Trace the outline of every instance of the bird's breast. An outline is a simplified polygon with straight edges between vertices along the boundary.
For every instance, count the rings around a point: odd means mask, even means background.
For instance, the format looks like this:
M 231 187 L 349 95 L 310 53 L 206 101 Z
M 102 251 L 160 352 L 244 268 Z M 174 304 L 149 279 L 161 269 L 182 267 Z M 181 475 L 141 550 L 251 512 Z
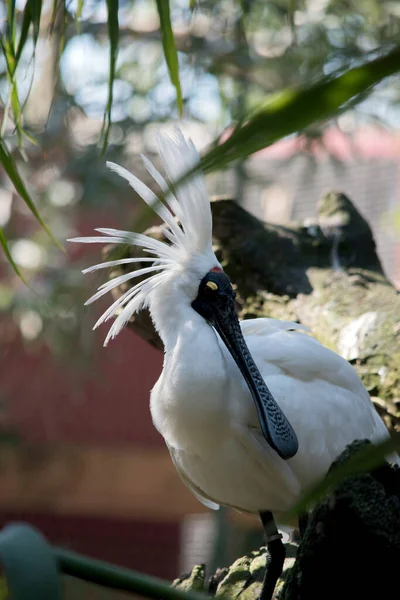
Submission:
M 205 445 L 216 444 L 223 430 L 228 427 L 231 414 L 230 407 L 230 382 L 223 358 L 217 346 L 216 351 L 203 354 L 196 352 L 189 353 L 187 348 L 183 358 L 172 354 L 166 357 L 163 371 L 152 392 L 150 405 L 153 423 L 169 445 L 178 448 L 194 451 L 203 450 Z

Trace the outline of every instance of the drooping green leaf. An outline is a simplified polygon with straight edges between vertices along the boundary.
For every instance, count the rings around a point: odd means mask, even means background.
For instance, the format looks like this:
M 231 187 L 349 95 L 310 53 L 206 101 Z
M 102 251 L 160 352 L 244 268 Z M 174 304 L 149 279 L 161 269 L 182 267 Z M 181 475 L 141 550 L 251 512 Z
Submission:
M 78 0 L 76 14 L 75 16 L 76 24 L 78 32 L 80 31 L 80 21 L 82 17 L 84 2 L 83 0 Z
M 340 485 L 346 479 L 351 476 L 364 473 L 372 470 L 383 464 L 385 458 L 392 453 L 400 450 L 400 433 L 394 433 L 390 438 L 378 444 L 372 444 L 362 448 L 346 461 L 332 469 L 323 479 L 319 481 L 303 494 L 299 501 L 288 511 L 287 516 L 290 517 L 302 514 L 307 510 Z
M 156 0 L 157 4 L 164 53 L 171 81 L 176 90 L 178 111 L 180 116 L 182 116 L 183 110 L 183 104 L 179 73 L 179 65 L 177 52 L 171 23 L 170 12 L 170 5 L 169 0 Z
M 33 26 L 33 36 L 34 48 L 36 48 L 37 42 L 39 36 L 42 8 L 42 0 L 27 0 L 24 8 L 22 26 L 16 54 L 16 60 L 17 64 L 26 41 L 31 23 Z
M 18 276 L 28 288 L 30 286 L 20 270 L 18 266 L 15 262 L 13 258 L 7 243 L 7 241 L 3 230 L 0 226 L 0 244 L 2 247 L 6 257 L 10 265 Z
M 19 37 L 18 46 L 15 42 L 15 35 L 9 41 L 9 52 L 13 55 L 14 59 L 11 71 L 13 77 L 17 67 L 23 50 L 27 40 L 31 23 L 33 26 L 33 34 L 34 50 L 35 50 L 40 31 L 40 27 L 42 8 L 42 0 L 27 0 L 23 13 L 23 17 L 20 35 Z
M 102 153 L 103 155 L 107 147 L 112 121 L 111 117 L 113 100 L 113 87 L 115 76 L 119 39 L 119 27 L 118 16 L 119 0 L 107 0 L 107 6 L 108 14 L 107 21 L 110 46 L 109 78 L 108 85 L 108 98 L 102 126 L 101 137 L 104 136 L 102 148 Z
M 302 89 L 285 89 L 260 108 L 241 126 L 234 129 L 228 139 L 218 146 L 214 147 L 202 157 L 201 166 L 206 172 L 224 167 L 236 160 L 245 158 L 287 136 L 302 130 L 312 123 L 332 117 L 345 108 L 349 102 L 354 103 L 386 77 L 400 71 L 400 48 L 397 48 L 388 54 L 342 73 Z
M 8 0 L 7 3 L 7 36 L 10 43 L 14 39 L 15 33 L 15 0 Z
M 386 55 L 349 70 L 341 74 L 327 78 L 310 86 L 299 89 L 286 89 L 276 95 L 246 119 L 238 124 L 226 141 L 219 143 L 219 139 L 214 140 L 209 149 L 202 157 L 199 164 L 185 173 L 170 185 L 170 192 L 189 179 L 199 170 L 210 172 L 226 167 L 237 160 L 241 160 L 289 135 L 297 133 L 317 121 L 329 119 L 348 106 L 353 106 L 363 99 L 373 86 L 381 82 L 384 78 L 400 71 L 400 46 Z M 150 222 L 145 215 L 141 222 L 142 226 L 149 226 Z M 164 201 L 166 193 L 159 194 L 160 203 Z
M 0 44 L 6 64 L 7 79 L 9 84 L 9 93 L 5 107 L 3 120 L 0 133 L 0 137 L 3 137 L 7 124 L 7 118 L 8 112 L 11 106 L 13 111 L 19 146 L 21 146 L 22 138 L 22 126 L 21 122 L 22 118 L 21 109 L 18 96 L 17 84 L 15 74 L 17 63 L 14 50 L 14 38 L 10 39 L 0 40 Z
M 27 0 L 27 7 L 29 4 L 33 28 L 33 35 L 34 45 L 36 48 L 37 41 L 39 36 L 42 7 L 42 0 Z
M 3 140 L 0 139 L 0 162 L 14 186 L 16 190 L 28 207 L 36 219 L 56 245 L 63 251 L 63 248 L 59 241 L 54 236 L 40 215 L 33 201 L 30 196 L 20 175 L 14 160 L 12 156 L 9 152 Z
M 1 133 L 4 134 L 6 127 L 8 110 L 11 105 L 17 133 L 19 147 L 22 148 L 22 138 L 27 135 L 22 126 L 22 109 L 18 93 L 16 75 L 17 67 L 27 40 L 31 23 L 33 27 L 34 53 L 35 51 L 40 29 L 40 25 L 42 6 L 42 0 L 27 0 L 24 10 L 20 36 L 17 46 L 16 39 L 15 16 L 15 2 L 10 0 L 8 7 L 8 16 L 11 23 L 8 27 L 8 34 L 7 39 L 1 42 L 1 47 L 5 59 L 7 71 L 7 77 L 10 88 L 2 125 Z
M 22 124 L 22 114 L 21 105 L 19 100 L 17 83 L 15 77 L 11 83 L 11 104 L 14 116 L 18 140 L 18 145 L 20 149 L 22 146 L 23 129 Z
M 15 58 L 16 66 L 19 61 L 28 36 L 30 26 L 32 21 L 31 12 L 28 5 L 26 5 L 23 15 L 22 25 L 16 53 Z
M 350 69 L 339 75 L 334 75 L 304 88 L 283 90 L 261 106 L 246 120 L 235 128 L 225 141 L 219 143 L 218 139 L 213 142 L 210 148 L 203 156 L 198 166 L 185 173 L 174 184 L 175 188 L 189 178 L 199 169 L 208 172 L 225 167 L 237 160 L 243 159 L 289 135 L 299 132 L 313 123 L 331 118 L 351 104 L 353 106 L 364 98 L 366 93 L 385 78 L 400 71 L 400 46 L 388 54 Z

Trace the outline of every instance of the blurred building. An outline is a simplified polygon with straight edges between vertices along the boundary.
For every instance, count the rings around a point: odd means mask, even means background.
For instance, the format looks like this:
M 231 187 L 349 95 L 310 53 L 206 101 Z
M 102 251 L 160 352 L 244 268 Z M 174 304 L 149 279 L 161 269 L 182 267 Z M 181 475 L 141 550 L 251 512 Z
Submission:
M 6 409 L 7 423 L 21 438 L 22 444 L 2 446 L 0 456 L 1 522 L 23 518 L 36 525 L 54 542 L 88 554 L 163 577 L 170 578 L 177 573 L 180 532 L 179 524 L 183 513 L 196 510 L 195 502 L 185 507 L 185 492 L 172 467 L 162 439 L 153 428 L 149 414 L 148 401 L 149 391 L 156 379 L 161 366 L 161 355 L 128 330 L 114 346 L 103 352 L 94 368 L 86 374 L 58 364 L 45 347 L 27 348 L 18 337 L 1 349 L 1 392 Z

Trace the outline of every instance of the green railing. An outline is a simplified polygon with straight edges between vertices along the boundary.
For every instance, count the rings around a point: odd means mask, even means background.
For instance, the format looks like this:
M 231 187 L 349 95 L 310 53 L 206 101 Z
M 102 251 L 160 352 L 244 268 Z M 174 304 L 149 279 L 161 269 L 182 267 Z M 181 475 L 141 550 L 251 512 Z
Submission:
M 198 593 L 187 593 L 172 587 L 168 582 L 108 563 L 94 559 L 50 545 L 37 529 L 23 523 L 14 523 L 5 527 L 0 533 L 0 600 L 8 598 L 15 600 L 62 600 L 62 576 L 67 575 L 106 587 L 134 593 L 143 597 L 164 600 L 205 600 L 205 595 Z

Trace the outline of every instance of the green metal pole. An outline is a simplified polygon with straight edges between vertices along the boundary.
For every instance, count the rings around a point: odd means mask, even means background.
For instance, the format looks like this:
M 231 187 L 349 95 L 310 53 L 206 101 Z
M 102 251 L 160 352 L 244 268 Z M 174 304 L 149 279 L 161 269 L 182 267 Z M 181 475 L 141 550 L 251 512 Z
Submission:
M 112 565 L 102 561 L 85 557 L 76 553 L 62 549 L 55 546 L 53 549 L 54 555 L 63 574 L 79 578 L 93 583 L 111 588 L 132 592 L 150 598 L 157 600 L 205 600 L 206 596 L 203 594 L 191 592 L 184 592 L 175 588 L 171 587 L 169 583 L 157 578 L 152 577 L 124 568 Z

